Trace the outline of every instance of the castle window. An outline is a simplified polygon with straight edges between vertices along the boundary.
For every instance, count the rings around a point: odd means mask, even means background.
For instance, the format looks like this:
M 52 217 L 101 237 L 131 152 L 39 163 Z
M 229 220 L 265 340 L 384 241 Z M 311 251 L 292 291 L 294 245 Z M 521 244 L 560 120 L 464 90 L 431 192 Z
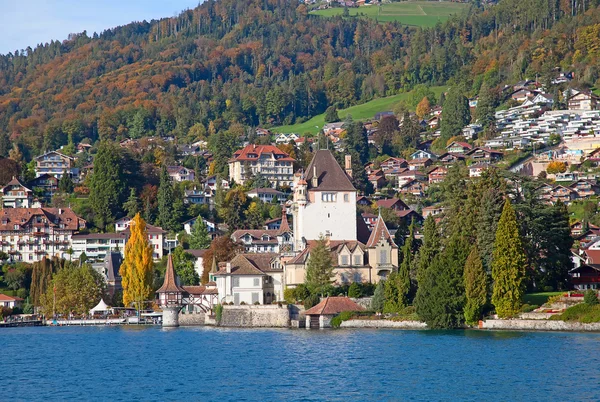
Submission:
M 381 250 L 380 253 L 380 263 L 382 264 L 386 264 L 387 262 L 387 252 L 385 250 Z
M 349 196 L 348 194 L 344 194 L 344 202 L 349 202 Z
M 348 256 L 343 255 L 342 257 L 341 255 L 341 265 L 345 265 L 344 266 L 348 265 Z
M 357 266 L 358 266 L 362 265 L 361 256 L 357 255 L 355 255 L 354 258 L 354 265 Z
M 336 202 L 337 194 L 335 193 L 322 193 L 322 201 L 325 202 Z

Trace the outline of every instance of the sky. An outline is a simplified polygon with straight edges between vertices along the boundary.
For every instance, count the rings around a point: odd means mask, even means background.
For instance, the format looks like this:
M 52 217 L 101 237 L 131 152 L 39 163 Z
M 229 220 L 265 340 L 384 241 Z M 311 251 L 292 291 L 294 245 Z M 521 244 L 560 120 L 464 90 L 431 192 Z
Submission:
M 141 21 L 175 16 L 184 9 L 197 7 L 199 0 L 0 0 L 0 54 L 5 54 L 31 46 L 33 49 L 37 44 L 66 39 L 70 33 L 79 33 L 86 30 L 89 36 L 106 29 L 126 24 L 133 21 Z

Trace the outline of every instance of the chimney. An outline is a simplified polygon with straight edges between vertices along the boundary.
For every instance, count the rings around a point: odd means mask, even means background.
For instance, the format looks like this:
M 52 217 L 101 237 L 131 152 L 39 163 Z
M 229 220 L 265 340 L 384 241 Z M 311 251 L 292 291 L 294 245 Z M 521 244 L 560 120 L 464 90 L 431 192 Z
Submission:
M 61 215 L 62 215 L 63 211 L 63 210 L 59 208 L 58 210 L 58 214 Z
M 347 174 L 351 177 L 352 177 L 352 170 L 351 159 L 351 155 L 345 155 L 345 170 Z
M 232 263 L 228 262 L 226 264 L 226 271 L 227 273 L 231 273 L 231 264 Z
M 318 185 L 318 179 L 316 165 L 313 165 L 313 172 L 312 183 L 312 187 L 317 187 Z

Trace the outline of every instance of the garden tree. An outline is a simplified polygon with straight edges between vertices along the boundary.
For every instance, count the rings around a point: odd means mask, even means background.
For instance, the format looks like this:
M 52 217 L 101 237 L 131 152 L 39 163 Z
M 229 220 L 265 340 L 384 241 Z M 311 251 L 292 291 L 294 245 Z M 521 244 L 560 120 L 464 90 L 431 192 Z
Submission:
M 190 286 L 194 286 L 199 284 L 200 279 L 195 269 L 195 257 L 191 254 L 185 251 L 181 245 L 178 245 L 173 252 L 173 266 L 177 276 L 181 282 L 181 285 Z
M 10 265 L 5 265 L 2 267 L 3 277 L 3 281 L 9 289 L 11 289 L 15 291 L 23 287 L 26 278 L 26 274 L 22 267 L 17 267 Z
M 246 220 L 244 214 L 247 204 L 247 197 L 243 188 L 241 187 L 237 187 L 232 189 L 226 194 L 222 208 L 218 209 L 218 214 L 228 226 L 230 231 L 241 229 L 244 227 Z
M 430 214 L 425 220 L 423 227 L 423 238 L 421 247 L 419 249 L 417 260 L 417 271 L 416 275 L 419 286 L 417 293 L 418 294 L 420 287 L 421 276 L 428 268 L 441 249 L 441 240 L 434 217 Z
M 567 167 L 566 163 L 558 161 L 554 161 L 549 163 L 548 164 L 546 170 L 547 174 L 553 174 L 562 173 L 566 172 L 567 168 Z
M 69 194 L 73 192 L 74 188 L 74 184 L 72 179 L 69 173 L 67 173 L 66 168 L 63 172 L 62 177 L 59 181 L 58 185 L 59 189 L 60 192 L 64 194 Z
M 428 85 L 421 84 L 417 84 L 410 93 L 410 106 L 417 107 L 420 102 L 426 97 L 430 105 L 435 104 L 436 100 L 435 94 Z
M 447 140 L 456 135 L 461 135 L 463 128 L 470 122 L 470 112 L 468 100 L 462 93 L 458 87 L 454 85 L 449 92 L 444 104 L 443 111 L 443 115 L 444 117 L 441 122 L 441 129 L 440 144 L 445 144 Z
M 410 281 L 408 280 L 408 273 L 404 274 L 397 272 L 392 272 L 385 281 L 384 288 L 384 295 L 385 299 L 383 311 L 385 313 L 400 313 L 407 305 L 407 298 L 406 296 L 410 287 Z M 407 279 L 409 284 L 407 286 Z
M 381 120 L 379 124 L 378 128 L 375 134 L 375 143 L 380 150 L 381 153 L 389 155 L 392 154 L 392 147 L 394 136 L 398 135 L 399 127 L 399 120 L 393 115 L 388 116 L 384 116 Z
M 175 209 L 175 199 L 173 185 L 167 170 L 166 166 L 163 166 L 160 174 L 160 183 L 158 191 L 158 224 L 164 229 L 175 232 L 179 229 L 180 225 L 176 218 Z
M 416 262 L 414 257 L 418 249 L 417 243 L 415 237 L 415 223 L 413 218 L 409 227 L 409 233 L 403 245 L 401 250 L 399 250 L 399 257 L 400 264 L 398 270 L 399 279 L 398 282 L 400 286 L 399 289 L 399 294 L 403 299 L 403 304 L 407 305 L 410 298 L 409 295 L 413 289 L 416 289 Z
M 429 99 L 425 96 L 419 103 L 416 107 L 416 115 L 421 119 L 422 119 L 429 114 L 431 109 L 431 105 Z
M 512 316 L 519 312 L 522 301 L 524 290 L 525 267 L 527 262 L 516 218 L 515 212 L 508 198 L 507 197 L 498 226 L 494 248 L 492 266 L 492 277 L 494 282 L 493 286 L 492 301 L 500 318 L 504 318 Z
M 324 119 L 325 123 L 329 123 L 338 122 L 340 119 L 337 110 L 336 106 L 332 105 L 327 108 Z
M 463 310 L 465 301 L 463 274 L 465 264 L 469 250 L 469 244 L 466 239 L 458 234 L 454 234 L 448 241 L 443 251 L 435 257 L 424 271 L 419 273 L 419 286 L 414 304 L 419 317 L 425 321 L 430 328 L 456 328 L 461 326 L 464 320 Z
M 222 262 L 228 262 L 239 252 L 238 247 L 233 242 L 229 236 L 221 236 L 214 239 L 205 253 L 203 259 L 203 272 L 201 280 L 201 284 L 206 284 L 209 280 L 209 275 L 213 267 L 213 263 L 216 264 L 214 268 L 218 270 L 218 264 Z
M 385 291 L 384 289 L 385 285 L 385 281 L 381 280 L 378 283 L 371 301 L 371 309 L 378 313 L 382 313 L 384 308 L 385 302 Z
M 92 209 L 94 213 L 94 221 L 97 227 L 104 229 L 110 224 L 114 222 L 116 215 L 119 214 L 123 199 L 125 186 L 124 187 L 123 173 L 119 150 L 114 144 L 102 140 L 98 148 L 98 151 L 94 159 L 94 167 L 89 184 L 90 194 L 89 198 Z
M 87 315 L 90 309 L 98 303 L 104 294 L 105 286 L 105 282 L 101 275 L 88 264 L 84 264 L 80 266 L 70 263 L 66 263 L 63 268 L 58 270 L 53 276 L 52 280 L 45 292 L 41 297 L 41 304 L 42 310 L 47 317 L 51 317 L 55 311 L 58 314 L 68 314 L 72 312 L 78 314 Z
M 127 200 L 123 205 L 125 211 L 129 217 L 135 216 L 137 213 L 141 212 L 140 203 L 140 199 L 137 197 L 135 188 L 131 187 L 129 196 Z
M 152 254 L 152 248 L 149 243 L 147 234 L 146 223 L 138 212 L 130 223 L 130 229 L 131 233 L 125 247 L 125 258 L 120 269 L 120 274 L 122 278 L 123 296 L 123 302 L 124 306 L 129 306 L 133 303 L 139 309 L 143 308 L 143 303 L 152 297 L 152 284 L 153 263 Z
M 209 136 L 209 147 L 213 153 L 214 169 L 210 174 L 215 174 L 224 177 L 228 177 L 228 161 L 235 150 L 238 138 L 235 134 L 228 131 L 221 131 L 214 135 Z
M 420 135 L 421 129 L 416 117 L 411 117 L 409 112 L 405 111 L 400 125 L 400 129 L 393 139 L 393 144 L 395 148 L 395 153 L 399 155 L 407 152 L 411 152 L 416 148 Z
M 269 208 L 269 218 L 274 219 L 282 217 L 282 209 L 281 205 L 277 204 L 278 205 L 271 205 Z
M 464 309 L 465 322 L 470 325 L 476 325 L 481 318 L 483 309 L 487 302 L 487 275 L 484 269 L 477 245 L 473 244 L 471 251 L 467 259 L 464 270 L 464 281 L 466 301 Z
M 260 173 L 258 173 L 249 178 L 248 182 L 246 183 L 246 187 L 249 189 L 264 188 L 272 188 L 272 185 L 268 178 L 264 176 Z M 251 172 L 251 168 L 247 170 Z
M 191 232 L 189 243 L 191 249 L 205 249 L 209 247 L 212 239 L 207 227 L 203 220 L 201 216 L 198 216 L 192 227 Z
M 477 104 L 476 113 L 478 123 L 482 125 L 484 129 L 488 129 L 490 125 L 495 124 L 495 111 L 498 105 L 499 100 L 498 98 L 498 94 L 495 88 L 491 87 L 485 81 L 480 90 Z
M 357 282 L 354 282 L 349 286 L 348 291 L 348 297 L 353 298 L 360 298 L 362 295 L 361 287 L 360 286 Z
M 356 152 L 350 152 L 351 158 L 351 162 L 352 174 L 351 181 L 355 188 L 360 192 L 365 195 L 369 195 L 373 193 L 374 189 L 372 184 L 369 180 L 364 166 L 361 162 L 359 156 Z
M 310 291 L 314 294 L 322 292 L 327 286 L 331 285 L 333 274 L 333 264 L 329 248 L 326 239 L 322 236 L 320 236 L 315 245 L 311 250 L 306 269 L 305 284 Z
M 260 229 L 263 225 L 264 221 L 261 208 L 259 204 L 260 201 L 252 201 L 249 206 L 245 212 L 246 220 L 246 226 L 251 229 Z

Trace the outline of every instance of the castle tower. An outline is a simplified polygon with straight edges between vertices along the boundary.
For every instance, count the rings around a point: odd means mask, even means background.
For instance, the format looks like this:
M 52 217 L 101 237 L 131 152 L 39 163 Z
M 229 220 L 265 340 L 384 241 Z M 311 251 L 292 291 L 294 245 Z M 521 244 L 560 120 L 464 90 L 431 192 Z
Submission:
M 172 255 L 169 254 L 163 285 L 157 292 L 159 300 L 159 304 L 163 311 L 162 327 L 179 327 L 179 312 L 182 307 L 182 300 L 184 291 L 176 282 L 176 277 L 172 260 Z

